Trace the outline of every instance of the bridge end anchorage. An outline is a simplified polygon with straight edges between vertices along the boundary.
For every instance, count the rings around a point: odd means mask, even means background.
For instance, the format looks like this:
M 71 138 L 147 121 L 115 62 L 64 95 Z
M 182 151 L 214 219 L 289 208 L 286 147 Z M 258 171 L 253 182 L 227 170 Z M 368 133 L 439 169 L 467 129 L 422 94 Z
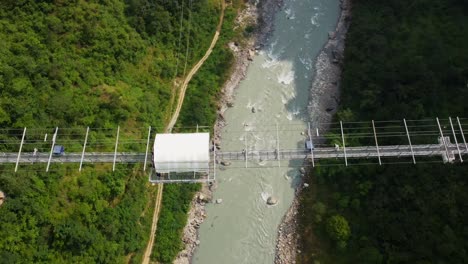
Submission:
M 450 142 L 450 138 L 448 137 L 439 137 L 438 139 L 439 145 L 440 143 L 441 148 L 445 148 L 445 151 L 441 151 L 441 155 L 442 157 L 443 163 L 453 163 L 456 161 L 455 152 L 454 150 L 449 147 L 449 146 L 454 145 Z

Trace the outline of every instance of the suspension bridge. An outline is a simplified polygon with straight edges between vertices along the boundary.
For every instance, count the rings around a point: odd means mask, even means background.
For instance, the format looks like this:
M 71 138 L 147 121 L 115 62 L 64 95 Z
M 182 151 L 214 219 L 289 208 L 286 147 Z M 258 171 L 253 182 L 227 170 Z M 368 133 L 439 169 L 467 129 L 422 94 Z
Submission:
M 463 129 L 467 125 L 468 119 L 458 118 L 438 119 L 380 121 L 360 122 L 339 122 L 327 124 L 329 133 L 321 136 L 319 131 L 325 124 L 314 124 L 309 123 L 302 127 L 294 129 L 287 125 L 285 127 L 262 131 L 246 130 L 238 131 L 245 134 L 240 141 L 242 149 L 221 150 L 218 143 L 213 140 L 209 143 L 210 159 L 208 171 L 215 171 L 217 164 L 221 163 L 223 167 L 232 162 L 242 162 L 244 167 L 249 167 L 249 163 L 255 162 L 264 164 L 271 161 L 270 166 L 281 166 L 281 161 L 305 160 L 312 166 L 316 166 L 315 162 L 324 159 L 342 159 L 343 165 L 348 166 L 351 159 L 372 159 L 381 165 L 386 158 L 407 158 L 408 162 L 416 164 L 417 158 L 428 157 L 440 157 L 443 162 L 463 162 L 463 157 L 468 154 L 468 147 Z M 152 146 L 152 136 L 156 135 L 149 126 L 145 138 L 138 139 L 125 137 L 119 142 L 121 130 L 119 126 L 114 132 L 112 145 L 113 149 L 109 151 L 110 135 L 98 137 L 100 129 L 84 129 L 63 129 L 55 128 L 53 134 L 47 139 L 46 129 L 26 129 L 18 130 L 6 129 L 0 130 L 0 144 L 6 149 L 12 149 L 16 145 L 17 151 L 0 152 L 0 164 L 15 164 L 14 171 L 21 170 L 21 165 L 42 163 L 46 164 L 45 171 L 49 171 L 51 164 L 79 163 L 78 171 L 81 171 L 84 164 L 112 163 L 112 170 L 116 170 L 116 164 L 130 164 L 141 163 L 143 171 L 153 167 L 153 147 L 156 151 L 159 146 Z M 270 147 L 258 150 L 253 144 L 249 146 L 247 134 L 276 132 L 276 138 Z M 302 133 L 303 139 L 296 148 L 281 147 L 280 135 L 287 132 L 285 130 Z M 191 181 L 212 181 L 215 177 L 203 176 L 195 176 L 195 172 L 178 178 L 150 177 L 154 182 Z M 55 154 L 54 149 L 59 145 L 73 151 Z M 355 139 L 363 140 L 371 144 L 358 146 Z M 208 127 L 196 127 L 201 130 Z M 136 151 L 130 149 L 142 149 Z

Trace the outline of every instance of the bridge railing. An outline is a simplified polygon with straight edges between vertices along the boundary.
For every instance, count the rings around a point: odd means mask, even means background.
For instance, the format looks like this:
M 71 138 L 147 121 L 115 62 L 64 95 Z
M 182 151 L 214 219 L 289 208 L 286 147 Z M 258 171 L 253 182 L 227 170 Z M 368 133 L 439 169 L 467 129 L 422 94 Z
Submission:
M 322 131 L 323 124 L 284 124 L 256 127 L 247 124 L 234 136 L 228 133 L 223 141 L 233 141 L 230 145 L 234 147 L 231 151 L 219 150 L 216 156 L 216 160 L 239 160 L 259 162 L 273 160 L 303 159 L 307 158 L 312 161 L 323 157 L 344 159 L 346 166 L 348 159 L 359 158 L 378 158 L 379 165 L 383 163 L 382 159 L 392 157 L 410 157 L 415 164 L 416 157 L 441 155 L 449 160 L 455 158 L 461 161 L 468 150 L 464 131 L 468 128 L 468 119 L 460 118 L 436 118 L 420 120 L 401 120 L 354 122 L 337 122 L 328 124 L 329 132 Z M 149 127 L 136 131 L 130 131 L 123 128 L 40 128 L 0 129 L 0 163 L 16 163 L 16 171 L 21 163 L 39 163 L 56 164 L 80 161 L 80 170 L 83 163 L 113 163 L 113 170 L 117 164 L 144 162 L 143 169 L 149 168 L 151 150 L 155 133 L 163 131 Z M 52 155 L 53 145 L 65 145 L 65 153 L 62 157 Z M 296 139 L 298 133 L 304 136 L 298 142 L 288 143 L 287 138 L 294 134 Z M 308 141 L 313 142 L 314 149 L 308 150 L 304 147 Z

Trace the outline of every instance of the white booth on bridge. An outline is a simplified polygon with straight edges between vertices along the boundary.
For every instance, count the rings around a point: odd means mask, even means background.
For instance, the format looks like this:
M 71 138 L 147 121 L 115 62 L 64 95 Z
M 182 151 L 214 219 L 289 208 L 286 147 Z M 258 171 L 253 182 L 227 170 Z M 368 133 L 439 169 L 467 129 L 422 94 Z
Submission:
M 178 134 L 156 134 L 153 150 L 153 158 L 152 158 L 154 170 L 150 178 L 150 182 L 171 182 L 210 181 L 210 173 L 214 168 L 210 165 L 213 165 L 210 158 L 210 137 L 209 133 L 180 133 Z M 214 170 L 212 176 L 214 179 Z

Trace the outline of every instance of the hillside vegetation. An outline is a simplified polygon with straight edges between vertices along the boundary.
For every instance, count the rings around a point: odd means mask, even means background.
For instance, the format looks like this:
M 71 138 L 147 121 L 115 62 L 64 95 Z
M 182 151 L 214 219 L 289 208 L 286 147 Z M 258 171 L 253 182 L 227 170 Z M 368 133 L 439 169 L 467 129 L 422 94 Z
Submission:
M 236 40 L 241 43 L 243 38 L 248 37 L 250 33 L 244 27 L 236 27 L 234 21 L 238 11 L 243 7 L 243 1 L 240 0 L 231 2 L 226 8 L 220 36 L 217 43 L 210 56 L 199 70 L 190 83 L 187 90 L 179 119 L 174 130 L 177 131 L 187 132 L 187 127 L 192 127 L 194 133 L 196 125 L 214 124 L 216 117 L 217 104 L 222 86 L 229 76 L 234 58 L 230 50 L 227 45 L 228 41 Z M 194 193 L 199 190 L 200 184 L 171 184 L 165 186 L 163 196 L 163 202 L 160 214 L 153 252 L 151 258 L 161 263 L 172 263 L 179 252 L 184 248 L 184 244 L 180 238 L 187 221 L 187 215 Z
M 411 165 L 322 166 L 312 171 L 310 177 L 311 187 L 302 192 L 300 215 L 303 253 L 298 260 L 302 263 L 415 263 L 419 264 L 440 263 L 468 263 L 468 178 L 466 164 L 441 165 L 441 157 L 436 157 L 437 163 L 431 163 Z M 440 1 L 436 0 L 412 1 L 390 0 L 386 1 L 356 0 L 353 4 L 353 16 L 347 40 L 344 63 L 341 109 L 336 118 L 348 121 L 415 119 L 455 116 L 466 117 L 468 110 L 465 99 L 468 95 L 468 26 L 468 2 L 459 0 Z M 374 144 L 373 140 L 357 142 L 350 140 L 350 144 Z M 330 165 L 334 162 L 321 162 L 321 165 Z M 418 163 L 424 163 L 425 159 L 417 158 Z M 437 135 L 430 140 L 436 144 Z
M 141 130 L 148 126 L 163 127 L 170 115 L 175 92 L 174 85 L 203 54 L 208 46 L 217 23 L 220 5 L 219 1 L 112 0 L 94 1 L 5 0 L 0 2 L 0 102 L 0 126 L 5 127 L 27 128 L 53 128 L 86 127 L 111 129 L 105 135 L 95 128 L 90 136 L 91 142 L 103 141 L 106 145 L 94 149 L 111 150 L 117 124 L 123 128 L 122 139 L 142 138 Z M 119 166 L 114 174 L 109 165 L 87 165 L 79 175 L 75 165 L 52 165 L 51 173 L 45 173 L 44 165 L 22 165 L 15 175 L 12 166 L 3 166 L 0 171 L 0 189 L 8 196 L 0 210 L 0 263 L 120 263 L 127 261 L 138 263 L 149 235 L 155 189 L 147 188 L 147 177 L 138 166 Z M 17 151 L 20 135 L 17 131 L 3 130 L 1 135 L 3 151 Z M 64 133 L 59 140 L 79 139 L 67 152 L 80 146 L 83 138 Z M 39 151 L 49 151 L 51 140 L 51 136 L 40 147 Z M 216 79 L 216 73 L 204 73 L 207 79 Z M 141 147 L 127 146 L 120 148 L 137 150 Z M 51 133 L 52 129 L 44 129 L 39 133 Z M 26 151 L 32 151 L 32 147 L 26 146 Z

